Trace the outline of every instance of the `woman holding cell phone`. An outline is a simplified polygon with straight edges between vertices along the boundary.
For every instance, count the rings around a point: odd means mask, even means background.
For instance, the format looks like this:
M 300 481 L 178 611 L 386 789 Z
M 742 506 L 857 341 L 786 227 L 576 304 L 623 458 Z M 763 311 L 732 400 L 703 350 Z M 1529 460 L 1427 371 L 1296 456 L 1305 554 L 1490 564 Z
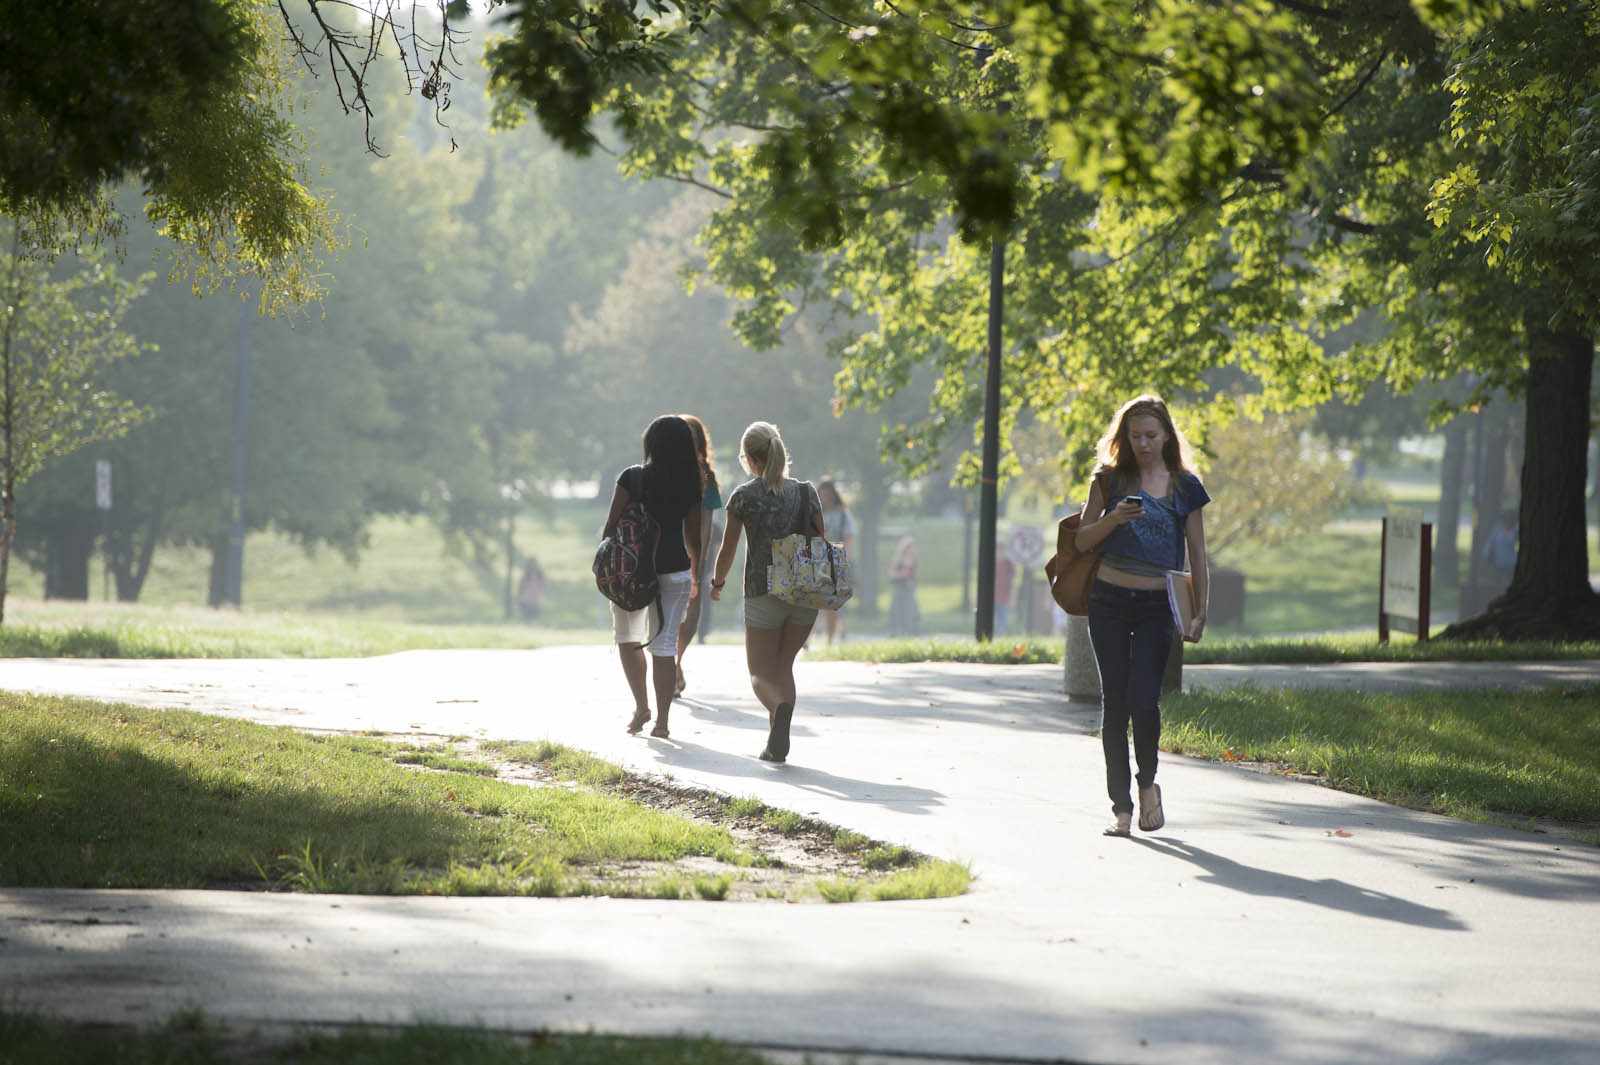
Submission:
M 1143 394 L 1120 407 L 1096 449 L 1098 461 L 1075 540 L 1082 551 L 1098 548 L 1101 561 L 1089 600 L 1089 628 L 1102 686 L 1102 741 L 1114 821 L 1104 834 L 1130 836 L 1133 810 L 1127 729 L 1132 722 L 1139 800 L 1139 828 L 1152 832 L 1165 825 L 1161 789 L 1155 782 L 1160 732 L 1159 692 L 1175 631 L 1166 591 L 1166 574 L 1190 561 L 1195 613 L 1183 639 L 1199 641 L 1205 625 L 1209 582 L 1202 509 L 1211 499 L 1193 469 L 1190 448 L 1160 397 Z

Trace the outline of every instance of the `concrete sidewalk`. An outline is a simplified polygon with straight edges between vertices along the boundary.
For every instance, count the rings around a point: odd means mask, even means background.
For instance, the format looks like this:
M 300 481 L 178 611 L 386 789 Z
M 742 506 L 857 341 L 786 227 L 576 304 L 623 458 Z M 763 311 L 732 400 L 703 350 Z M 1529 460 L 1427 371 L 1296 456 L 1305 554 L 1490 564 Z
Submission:
M 790 765 L 758 762 L 766 717 L 749 695 L 740 647 L 697 647 L 689 657 L 689 697 L 674 709 L 671 741 L 625 736 L 630 701 L 609 647 L 522 652 L 417 652 L 358 661 L 0 662 L 0 687 L 199 709 L 294 727 L 555 739 L 640 770 L 787 808 L 937 855 L 971 861 L 980 879 L 963 899 L 840 906 L 594 900 L 379 898 L 201 892 L 0 890 L 0 985 L 9 1004 L 102 1021 L 152 1021 L 188 1005 L 230 1022 L 444 1020 L 531 1029 L 704 1033 L 757 1045 L 982 1059 L 1093 1062 L 1592 1062 L 1600 1039 L 1594 960 L 1600 948 L 1600 852 L 1535 835 L 1457 822 L 1275 777 L 1165 755 L 1166 830 L 1124 841 L 1098 835 L 1108 817 L 1093 709 L 1062 698 L 1060 668 L 803 663 Z M 1485 683 L 1596 683 L 1600 664 L 1494 665 Z M 1388 683 L 1409 667 L 1384 667 L 1355 682 L 1327 667 L 1294 667 L 1297 683 Z M 1218 667 L 1186 667 L 1188 685 L 1220 684 Z M 1437 679 L 1461 684 L 1475 670 L 1452 664 Z

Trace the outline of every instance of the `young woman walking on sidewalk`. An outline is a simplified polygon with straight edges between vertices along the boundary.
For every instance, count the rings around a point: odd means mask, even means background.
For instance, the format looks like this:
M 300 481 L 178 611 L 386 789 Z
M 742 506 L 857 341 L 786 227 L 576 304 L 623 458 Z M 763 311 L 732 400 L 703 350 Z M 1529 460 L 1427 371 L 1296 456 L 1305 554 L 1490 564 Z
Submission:
M 676 415 L 661 415 L 652 421 L 643 434 L 643 464 L 627 467 L 617 479 L 603 537 L 613 536 L 627 504 L 638 498 L 660 529 L 654 561 L 660 590 L 657 602 L 631 612 L 611 603 L 614 635 L 624 675 L 635 700 L 635 710 L 626 731 L 636 735 L 652 717 L 646 684 L 648 650 L 654 664 L 649 670 L 656 700 L 655 725 L 650 735 L 663 739 L 669 737 L 669 712 L 675 693 L 679 631 L 687 606 L 695 591 L 700 570 L 703 481 L 690 425 Z
M 823 516 L 814 485 L 787 477 L 788 457 L 778 429 L 768 422 L 755 422 L 746 429 L 741 441 L 741 463 L 753 477 L 735 489 L 727 501 L 727 522 L 711 585 L 711 598 L 717 601 L 736 557 L 742 531 L 747 545 L 743 581 L 747 658 L 753 690 L 769 715 L 769 736 L 761 760 L 785 762 L 790 746 L 790 727 L 796 699 L 793 664 L 816 622 L 817 610 L 792 605 L 768 594 L 767 571 L 772 562 L 771 540 L 802 531 L 814 536 L 823 536 Z
M 1198 642 L 1204 629 L 1209 581 L 1202 510 L 1210 498 L 1192 467 L 1192 453 L 1162 399 L 1144 394 L 1121 406 L 1098 445 L 1096 468 L 1075 539 L 1080 550 L 1099 549 L 1101 561 L 1089 600 L 1089 629 L 1102 686 L 1102 738 L 1109 795 L 1115 820 L 1104 834 L 1128 837 L 1133 819 L 1127 733 L 1131 718 L 1139 795 L 1139 828 L 1153 832 L 1165 825 L 1161 789 L 1155 781 L 1160 729 L 1159 694 L 1175 630 L 1166 589 L 1166 572 L 1184 569 L 1186 547 L 1191 569 L 1195 613 L 1184 638 Z
M 703 578 L 712 559 L 710 544 L 713 533 L 713 515 L 723 504 L 714 467 L 714 455 L 708 431 L 701 420 L 692 414 L 679 415 L 692 431 L 704 486 L 699 538 L 701 567 L 696 576 Z M 686 688 L 683 666 L 684 654 L 698 632 L 705 590 L 697 583 L 694 593 L 689 602 L 678 637 L 676 695 L 682 695 Z

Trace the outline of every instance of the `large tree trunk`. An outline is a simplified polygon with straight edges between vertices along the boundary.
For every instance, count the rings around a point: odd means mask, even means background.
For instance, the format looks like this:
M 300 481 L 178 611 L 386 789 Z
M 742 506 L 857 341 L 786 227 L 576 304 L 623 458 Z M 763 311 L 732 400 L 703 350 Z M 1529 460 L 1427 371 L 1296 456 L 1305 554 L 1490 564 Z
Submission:
M 95 540 L 94 534 L 86 528 L 79 526 L 51 538 L 46 549 L 47 582 L 46 597 L 73 600 L 88 600 L 90 587 L 90 566 Z
M 1445 426 L 1445 448 L 1441 469 L 1441 494 L 1435 531 L 1436 545 L 1433 554 L 1434 572 L 1432 584 L 1434 588 L 1458 588 L 1460 584 L 1459 561 L 1457 542 L 1460 521 L 1462 490 L 1467 444 L 1467 419 L 1457 416 Z
M 119 506 L 113 510 L 107 548 L 119 601 L 134 602 L 138 600 L 152 563 L 154 550 L 159 541 L 164 521 L 167 490 L 167 477 L 165 471 L 158 476 L 153 496 L 148 507 L 142 506 L 145 485 L 135 469 L 128 468 L 123 479 L 124 488 L 120 490 L 117 499 Z M 139 517 L 141 511 L 147 511 L 146 518 L 141 524 Z
M 1590 400 L 1594 351 L 1594 333 L 1568 325 L 1556 332 L 1541 321 L 1526 323 L 1529 360 L 1517 560 L 1511 585 L 1481 616 L 1446 629 L 1444 638 L 1573 640 L 1600 639 L 1600 599 L 1589 585 L 1585 513 L 1586 459 L 1591 426 Z

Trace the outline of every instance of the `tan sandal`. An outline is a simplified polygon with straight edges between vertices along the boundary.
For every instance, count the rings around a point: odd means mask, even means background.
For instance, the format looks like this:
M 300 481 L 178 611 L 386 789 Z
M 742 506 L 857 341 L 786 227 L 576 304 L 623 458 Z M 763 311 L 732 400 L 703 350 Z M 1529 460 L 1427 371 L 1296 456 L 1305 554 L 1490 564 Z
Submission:
M 1161 829 L 1165 824 L 1160 785 L 1153 784 L 1147 788 L 1141 788 L 1139 793 L 1140 801 L 1140 809 L 1139 826 L 1142 831 L 1151 832 Z
M 1125 838 L 1131 836 L 1132 812 L 1116 812 L 1116 819 L 1114 824 L 1103 831 L 1103 835 L 1110 837 L 1118 837 Z

